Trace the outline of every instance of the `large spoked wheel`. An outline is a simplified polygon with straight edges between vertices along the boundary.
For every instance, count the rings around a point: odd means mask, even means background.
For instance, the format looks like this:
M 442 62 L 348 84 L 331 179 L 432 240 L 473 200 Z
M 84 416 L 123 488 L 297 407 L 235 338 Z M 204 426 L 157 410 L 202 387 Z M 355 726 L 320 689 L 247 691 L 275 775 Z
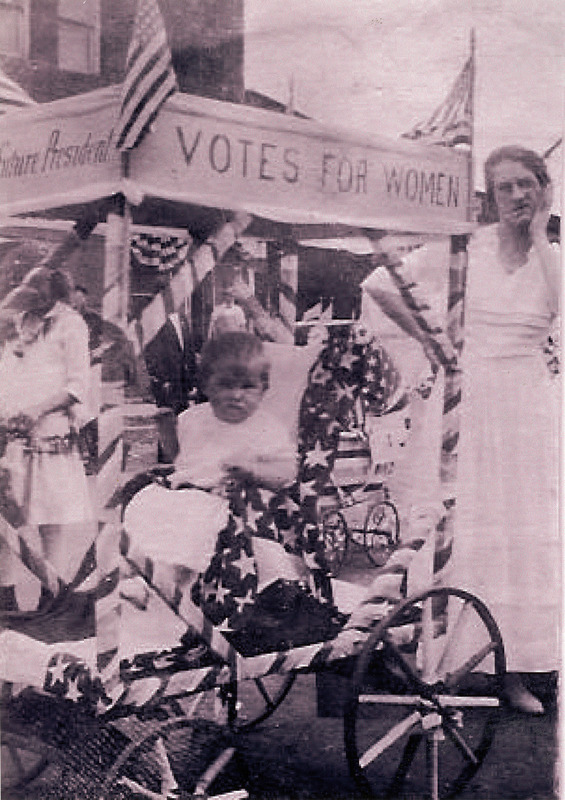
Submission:
M 21 790 L 41 775 L 50 762 L 50 748 L 38 738 L 32 736 L 2 731 L 1 752 L 1 784 L 3 792 Z
M 216 723 L 182 716 L 163 722 L 129 743 L 122 751 L 108 772 L 100 790 L 99 800 L 133 800 L 138 797 L 156 800 L 160 798 L 199 795 L 209 798 L 211 786 L 221 792 L 233 789 L 232 800 L 248 796 L 240 786 L 233 788 L 234 774 L 225 774 L 230 768 L 235 751 L 225 733 Z M 239 784 L 239 775 L 234 781 Z
M 321 527 L 324 546 L 324 553 L 329 574 L 336 578 L 345 560 L 347 552 L 349 539 L 347 524 L 343 515 L 339 510 L 331 509 L 323 514 Z
M 344 718 L 345 747 L 351 774 L 364 795 L 391 798 L 447 798 L 456 796 L 478 771 L 492 743 L 500 707 L 499 694 L 505 667 L 504 647 L 496 623 L 483 603 L 468 592 L 451 588 L 433 590 L 400 603 L 378 626 L 367 642 L 356 666 Z
M 296 673 L 286 673 L 279 675 L 274 674 L 269 676 L 233 683 L 228 686 L 228 722 L 233 732 L 247 732 L 271 716 L 282 703 L 290 691 L 296 679 Z
M 370 507 L 365 520 L 364 531 L 364 545 L 367 556 L 374 566 L 381 566 L 385 563 L 394 547 L 399 543 L 400 526 L 398 512 L 395 505 L 388 500 L 384 500 Z

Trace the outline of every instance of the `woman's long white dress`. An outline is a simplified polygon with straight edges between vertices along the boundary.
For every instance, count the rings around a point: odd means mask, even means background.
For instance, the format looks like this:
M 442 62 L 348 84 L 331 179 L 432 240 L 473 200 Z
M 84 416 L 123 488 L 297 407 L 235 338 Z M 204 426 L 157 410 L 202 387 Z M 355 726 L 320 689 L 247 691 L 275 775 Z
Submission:
M 471 242 L 465 318 L 465 344 L 463 358 L 463 388 L 456 524 L 451 584 L 467 588 L 485 601 L 501 629 L 510 671 L 549 671 L 559 668 L 560 570 L 561 558 L 558 514 L 559 388 L 546 366 L 542 345 L 556 311 L 535 252 L 531 252 L 527 263 L 510 274 L 497 260 L 497 230 L 495 226 L 480 230 Z

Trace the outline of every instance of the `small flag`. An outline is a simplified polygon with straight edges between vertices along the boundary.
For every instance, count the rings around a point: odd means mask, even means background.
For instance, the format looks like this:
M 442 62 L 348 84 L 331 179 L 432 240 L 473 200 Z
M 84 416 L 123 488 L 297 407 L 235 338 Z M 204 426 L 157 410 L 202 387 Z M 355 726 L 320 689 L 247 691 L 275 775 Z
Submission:
M 474 59 L 471 55 L 466 62 L 447 97 L 427 121 L 419 123 L 408 132 L 403 134 L 404 138 L 415 140 L 424 140 L 428 144 L 435 144 L 452 147 L 458 144 L 472 144 L 472 102 Z
M 168 273 L 173 272 L 184 264 L 188 255 L 191 242 L 191 237 L 178 237 L 174 236 L 164 237 L 146 234 L 139 234 L 131 239 L 131 252 L 137 264 L 144 267 L 156 268 L 159 272 Z
M 177 90 L 177 84 L 163 20 L 156 0 L 139 0 L 132 38 L 127 55 L 126 74 L 122 89 L 121 105 L 118 126 L 117 148 L 121 150 L 133 149 L 139 144 L 149 129 L 166 99 Z

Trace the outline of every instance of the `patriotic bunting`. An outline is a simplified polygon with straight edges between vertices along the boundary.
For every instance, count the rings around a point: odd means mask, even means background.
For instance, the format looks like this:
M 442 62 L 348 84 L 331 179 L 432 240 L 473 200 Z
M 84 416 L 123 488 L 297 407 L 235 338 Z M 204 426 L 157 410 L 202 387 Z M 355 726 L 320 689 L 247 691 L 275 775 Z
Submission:
M 131 239 L 131 252 L 138 266 L 154 268 L 163 273 L 170 273 L 181 267 L 186 261 L 191 243 L 191 236 L 181 237 L 173 236 L 165 237 L 146 234 L 139 234 Z

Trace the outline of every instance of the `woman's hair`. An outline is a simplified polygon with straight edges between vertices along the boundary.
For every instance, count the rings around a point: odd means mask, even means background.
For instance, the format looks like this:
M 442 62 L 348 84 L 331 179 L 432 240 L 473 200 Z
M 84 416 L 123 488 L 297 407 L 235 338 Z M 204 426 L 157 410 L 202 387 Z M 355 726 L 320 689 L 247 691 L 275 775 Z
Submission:
M 254 335 L 245 331 L 230 331 L 208 340 L 203 347 L 199 369 L 199 384 L 204 392 L 211 375 L 222 365 L 233 365 L 244 369 L 251 360 L 260 362 L 261 372 L 260 376 L 265 390 L 269 387 L 270 364 L 265 354 L 261 340 Z
M 498 221 L 498 212 L 494 195 L 494 168 L 503 161 L 514 161 L 520 163 L 536 177 L 541 187 L 545 188 L 551 181 L 544 159 L 535 152 L 521 146 L 512 145 L 502 147 L 495 150 L 489 155 L 484 165 L 488 220 L 493 221 Z
M 29 272 L 24 278 L 22 286 L 34 289 L 38 292 L 45 314 L 58 301 L 69 302 L 71 290 L 71 282 L 69 277 L 63 270 L 46 267 L 36 267 Z

